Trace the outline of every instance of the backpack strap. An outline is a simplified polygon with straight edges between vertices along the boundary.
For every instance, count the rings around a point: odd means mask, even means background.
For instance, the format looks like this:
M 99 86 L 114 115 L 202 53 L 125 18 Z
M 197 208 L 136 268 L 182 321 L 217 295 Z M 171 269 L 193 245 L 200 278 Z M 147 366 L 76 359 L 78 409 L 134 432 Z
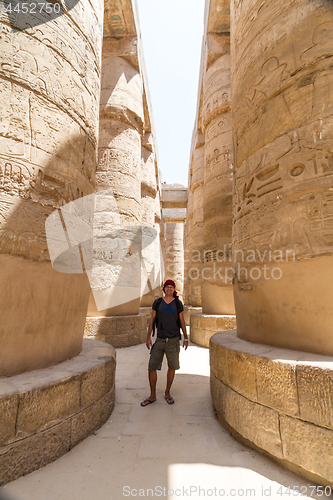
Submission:
M 177 324 L 179 328 L 179 337 L 181 340 L 181 325 L 179 316 L 182 311 L 181 310 L 181 305 L 180 301 L 178 297 L 175 297 L 176 306 L 177 310 Z

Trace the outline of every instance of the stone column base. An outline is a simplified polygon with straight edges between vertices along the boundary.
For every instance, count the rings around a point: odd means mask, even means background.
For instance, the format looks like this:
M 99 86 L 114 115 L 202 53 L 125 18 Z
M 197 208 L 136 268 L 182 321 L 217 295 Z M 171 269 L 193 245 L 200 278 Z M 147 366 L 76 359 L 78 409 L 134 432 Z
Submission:
M 202 312 L 202 308 L 200 307 L 196 307 L 189 305 L 185 305 L 184 308 L 184 318 L 186 326 L 190 326 L 190 315 L 196 313 L 200 313 Z
M 148 327 L 151 315 L 152 308 L 151 306 L 149 307 L 140 307 L 140 314 L 145 314 L 147 318 L 147 327 Z
M 191 342 L 207 348 L 209 347 L 209 341 L 211 336 L 218 332 L 222 332 L 236 329 L 236 315 L 211 315 L 199 313 L 195 313 L 190 315 L 190 336 Z
M 332 452 L 333 434 L 333 400 L 332 391 L 333 369 L 333 357 L 251 343 L 238 338 L 235 332 L 217 333 L 210 340 L 211 378 L 211 392 L 213 403 L 220 421 L 242 442 L 268 455 L 289 469 L 321 485 L 333 487 L 333 456 Z
M 69 451 L 79 442 L 107 421 L 114 407 L 115 397 L 115 380 L 116 356 L 114 347 L 98 341 L 84 339 L 82 352 L 76 357 L 48 368 L 28 372 L 14 376 L 0 379 L 0 485 L 16 479 L 50 463 Z
M 140 344 L 146 341 L 147 333 L 147 323 L 146 314 L 140 314 L 135 315 L 99 317 L 87 317 L 85 325 L 84 334 L 84 338 L 93 338 L 110 344 L 116 348 L 128 347 Z

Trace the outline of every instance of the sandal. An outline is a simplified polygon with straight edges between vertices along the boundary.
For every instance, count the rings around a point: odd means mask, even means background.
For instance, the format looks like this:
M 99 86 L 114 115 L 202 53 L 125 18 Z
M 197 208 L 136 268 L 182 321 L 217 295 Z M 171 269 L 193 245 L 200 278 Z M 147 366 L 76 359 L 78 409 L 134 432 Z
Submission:
M 147 398 L 147 399 L 144 400 L 139 404 L 143 407 L 147 406 L 155 402 L 157 400 L 155 399 L 156 400 L 151 400 Z
M 174 404 L 175 401 L 174 400 L 171 396 L 165 396 L 165 400 L 166 400 L 168 404 Z

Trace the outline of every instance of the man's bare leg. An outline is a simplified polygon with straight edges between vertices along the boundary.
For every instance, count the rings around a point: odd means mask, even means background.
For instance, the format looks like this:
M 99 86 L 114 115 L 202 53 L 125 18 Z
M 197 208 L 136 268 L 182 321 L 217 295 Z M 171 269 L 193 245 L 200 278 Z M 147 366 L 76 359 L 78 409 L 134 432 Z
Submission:
M 151 393 L 150 396 L 143 401 L 141 402 L 141 406 L 146 406 L 156 401 L 156 394 L 157 376 L 157 372 L 156 370 L 154 371 L 148 371 L 148 376 Z
M 173 399 L 170 394 L 170 390 L 174 379 L 175 374 L 175 370 L 170 370 L 172 369 L 168 368 L 167 375 L 167 381 L 165 393 L 165 398 L 169 404 L 172 404 L 173 401 L 174 403 Z
M 149 397 L 147 399 L 152 400 L 150 401 L 156 400 L 156 394 L 157 376 L 157 371 L 155 370 L 153 371 L 148 371 L 149 384 L 150 386 L 151 393 Z

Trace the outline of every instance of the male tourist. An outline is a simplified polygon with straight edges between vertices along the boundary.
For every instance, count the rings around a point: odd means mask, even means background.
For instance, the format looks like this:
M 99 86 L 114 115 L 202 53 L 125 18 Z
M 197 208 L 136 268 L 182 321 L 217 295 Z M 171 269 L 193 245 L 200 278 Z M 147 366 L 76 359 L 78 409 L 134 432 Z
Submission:
M 150 388 L 151 392 L 150 396 L 141 402 L 141 406 L 146 406 L 156 401 L 157 370 L 161 369 L 164 353 L 166 354 L 168 365 L 165 399 L 168 404 L 173 404 L 174 400 L 170 394 L 171 386 L 175 376 L 175 372 L 179 367 L 180 335 L 180 326 L 184 335 L 183 347 L 188 348 L 188 340 L 183 312 L 184 308 L 182 302 L 178 299 L 174 281 L 168 279 L 163 286 L 164 297 L 155 300 L 152 307 L 152 312 L 150 322 L 148 328 L 146 345 L 150 352 L 150 356 L 148 368 L 148 375 Z M 152 344 L 151 335 L 156 318 L 157 338 L 154 344 Z

